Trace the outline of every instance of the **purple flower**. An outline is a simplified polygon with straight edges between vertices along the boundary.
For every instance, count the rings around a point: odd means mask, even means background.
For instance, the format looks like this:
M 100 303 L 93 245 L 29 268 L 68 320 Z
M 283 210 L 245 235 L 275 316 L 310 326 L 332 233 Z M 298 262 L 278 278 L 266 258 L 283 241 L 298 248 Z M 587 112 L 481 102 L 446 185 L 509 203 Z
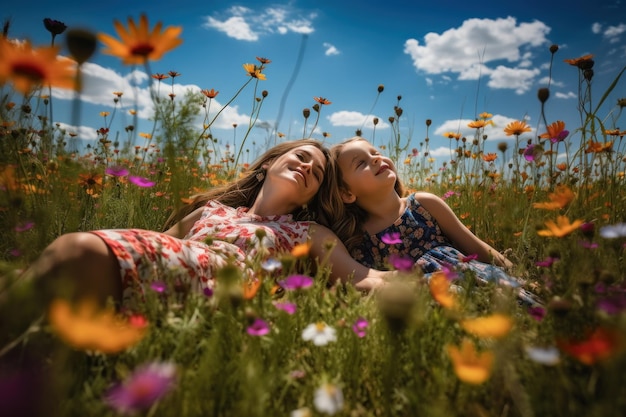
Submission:
M 146 178 L 135 176 L 129 176 L 129 181 L 134 184 L 140 187 L 148 188 L 154 186 L 156 183 Z
M 405 272 L 409 272 L 413 269 L 414 262 L 412 258 L 408 257 L 401 256 L 396 254 L 389 255 L 389 262 L 396 270 Z
M 285 302 L 277 302 L 273 304 L 276 308 L 284 311 L 291 315 L 295 313 L 297 309 L 297 305 L 293 303 Z
M 584 248 L 589 249 L 595 249 L 599 247 L 598 243 L 593 242 L 589 241 L 579 241 L 579 245 Z
M 596 306 L 600 310 L 601 310 L 610 315 L 618 314 L 625 310 L 626 310 L 626 294 L 612 294 L 607 297 L 598 300 Z
M 163 281 L 155 281 L 150 284 L 151 289 L 158 293 L 163 293 L 166 291 L 167 287 L 166 283 Z
M 617 223 L 619 224 L 610 225 L 602 227 L 599 232 L 602 237 L 606 239 L 611 239 L 623 237 L 626 237 L 626 223 Z
M 152 362 L 144 365 L 135 370 L 123 383 L 116 385 L 108 391 L 105 397 L 105 402 L 122 414 L 132 414 L 149 408 L 157 401 L 174 388 L 176 377 L 176 367 L 173 363 L 165 362 L 166 363 Z
M 553 257 L 546 257 L 544 260 L 535 262 L 535 264 L 536 266 L 549 268 L 550 267 L 556 262 L 560 259 L 559 258 Z
M 203 294 L 207 297 L 209 298 L 212 297 L 214 292 L 212 288 L 206 287 L 203 290 Z
M 247 329 L 247 333 L 252 336 L 264 336 L 270 332 L 270 328 L 267 322 L 257 317 L 254 322 Z
M 523 153 L 524 158 L 528 161 L 534 161 L 535 159 L 535 145 L 531 145 L 533 144 L 527 146 Z
M 30 230 L 31 229 L 34 227 L 34 223 L 32 222 L 26 222 L 15 226 L 14 230 L 19 233 Z
M 550 141 L 553 143 L 561 142 L 569 135 L 569 131 L 567 130 L 562 130 L 556 137 L 550 138 Z
M 122 177 L 126 176 L 130 173 L 129 172 L 126 168 L 117 166 L 115 167 L 110 167 L 106 168 L 105 173 L 112 176 L 118 177 Z
M 392 232 L 390 233 L 384 234 L 381 238 L 382 242 L 386 244 L 392 245 L 393 244 L 399 244 L 403 242 L 400 238 L 400 233 L 398 232 Z
M 307 288 L 311 287 L 313 284 L 313 278 L 305 275 L 290 275 L 284 280 L 278 283 L 286 290 L 295 290 Z
M 546 315 L 546 309 L 542 307 L 536 306 L 534 307 L 530 307 L 528 310 L 529 315 L 533 318 L 538 321 L 542 321 Z
M 354 332 L 359 338 L 363 338 L 366 334 L 366 328 L 368 327 L 369 323 L 365 318 L 361 317 L 360 316 L 352 327 L 352 329 Z

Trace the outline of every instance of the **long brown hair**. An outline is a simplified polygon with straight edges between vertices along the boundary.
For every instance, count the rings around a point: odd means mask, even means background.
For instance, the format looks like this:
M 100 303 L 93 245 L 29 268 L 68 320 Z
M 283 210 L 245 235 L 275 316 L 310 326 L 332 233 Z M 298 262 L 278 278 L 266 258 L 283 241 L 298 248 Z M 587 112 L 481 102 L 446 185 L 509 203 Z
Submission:
M 346 247 L 350 251 L 361 244 L 365 232 L 363 226 L 369 216 L 368 212 L 358 206 L 356 202 L 350 203 L 342 203 L 342 208 L 336 209 L 331 218 L 329 219 L 333 225 L 333 230 Z M 364 138 L 359 136 L 355 136 L 331 147 L 330 151 L 332 158 L 335 162 L 337 174 L 337 187 L 339 191 L 350 191 L 349 185 L 345 183 L 337 162 L 346 144 L 358 141 L 364 141 L 370 143 Z M 403 197 L 405 193 L 405 188 L 398 177 L 393 187 L 400 197 Z
M 329 225 L 327 218 L 332 209 L 328 207 L 328 202 L 325 196 L 337 189 L 336 177 L 337 172 L 335 160 L 330 156 L 330 151 L 319 141 L 312 139 L 303 139 L 283 142 L 269 149 L 262 155 L 244 172 L 240 178 L 226 185 L 209 189 L 202 193 L 192 196 L 192 202 L 171 214 L 165 223 L 164 230 L 169 229 L 186 216 L 206 204 L 209 200 L 214 200 L 231 207 L 252 207 L 263 185 L 263 180 L 257 179 L 257 174 L 265 172 L 263 165 L 267 164 L 285 153 L 302 146 L 311 145 L 321 150 L 327 160 L 324 168 L 324 177 L 319 189 L 311 202 L 307 203 L 307 207 L 299 207 L 291 213 L 296 220 L 313 220 L 325 225 Z

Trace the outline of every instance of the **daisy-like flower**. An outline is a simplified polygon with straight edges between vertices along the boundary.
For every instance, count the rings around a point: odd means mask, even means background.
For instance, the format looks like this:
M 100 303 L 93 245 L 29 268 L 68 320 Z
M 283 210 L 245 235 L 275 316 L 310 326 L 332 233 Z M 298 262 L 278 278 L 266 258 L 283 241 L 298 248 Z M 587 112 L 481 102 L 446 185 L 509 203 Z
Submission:
M 494 314 L 490 316 L 464 320 L 460 322 L 462 328 L 467 332 L 477 337 L 492 338 L 498 339 L 507 335 L 510 331 L 513 325 L 513 322 L 511 318 L 502 314 Z
M 263 69 L 254 64 L 243 64 L 243 67 L 245 71 L 246 71 L 248 76 L 259 79 L 260 80 L 266 80 L 266 76 L 261 72 L 262 70 Z
M 178 37 L 182 31 L 182 27 L 178 26 L 169 26 L 162 32 L 162 23 L 158 22 L 151 31 L 150 29 L 146 15 L 141 15 L 138 25 L 132 18 L 128 18 L 128 29 L 123 26 L 118 20 L 114 21 L 115 30 L 120 38 L 119 40 L 110 35 L 102 33 L 98 35 L 98 39 L 107 46 L 102 52 L 121 58 L 124 64 L 131 65 L 140 65 L 145 63 L 149 60 L 160 60 L 164 54 L 180 45 L 183 41 Z
M 592 54 L 588 54 L 581 57 L 573 59 L 566 59 L 563 61 L 573 66 L 577 66 L 577 67 L 582 69 L 587 67 L 586 66 L 591 62 L 593 62 L 592 59 L 594 55 Z
M 544 222 L 548 229 L 540 230 L 537 232 L 539 236 L 550 237 L 557 237 L 561 238 L 571 233 L 579 228 L 583 224 L 583 220 L 575 220 L 572 224 L 566 216 L 558 216 L 556 223 L 551 220 Z
M 336 341 L 336 330 L 323 322 L 319 322 L 315 323 L 311 323 L 303 330 L 302 335 L 303 340 L 307 341 L 311 341 L 317 346 L 323 346 L 328 344 L 328 343 Z
M 543 153 L 543 147 L 540 145 L 530 144 L 524 149 L 523 153 L 523 157 L 528 161 L 535 161 L 540 158 Z
M 455 373 L 460 380 L 472 384 L 481 384 L 489 378 L 493 367 L 494 359 L 494 354 L 490 351 L 478 352 L 472 342 L 468 339 L 464 339 L 460 347 L 452 345 L 447 345 L 446 349 L 450 358 L 452 361 Z
M 525 132 L 530 132 L 533 130 L 523 121 L 514 121 L 506 125 L 505 129 L 504 127 L 504 131 L 507 136 L 511 136 L 513 135 L 518 136 Z
M 112 387 L 107 393 L 105 397 L 105 402 L 120 413 L 129 415 L 149 409 L 154 403 L 163 397 L 175 387 L 177 371 L 176 367 L 173 363 L 165 362 L 165 363 L 154 362 L 142 366 L 137 369 L 123 382 Z
M 84 301 L 74 308 L 67 302 L 63 300 L 56 300 L 51 303 L 49 310 L 49 320 L 56 333 L 69 345 L 77 349 L 98 351 L 104 353 L 116 353 L 124 350 L 138 343 L 145 336 L 146 326 L 137 326 L 109 310 L 99 311 L 94 304 L 88 301 Z
M 201 90 L 201 93 L 206 96 L 206 97 L 211 99 L 216 97 L 219 93 L 220 92 L 213 89 L 209 90 L 205 89 Z
M 468 122 L 468 127 L 477 129 L 484 128 L 489 125 L 493 125 L 495 123 L 491 120 L 486 120 L 482 119 L 480 120 L 476 120 L 469 123 Z
M 332 104 L 332 102 L 323 97 L 314 97 L 314 100 L 322 105 L 328 105 Z
M 488 153 L 482 155 L 482 159 L 486 162 L 492 162 L 496 160 L 497 158 L 497 154 L 495 153 Z
M 398 232 L 392 232 L 384 234 L 381 238 L 381 241 L 386 244 L 392 245 L 395 244 L 401 244 L 402 242 L 401 237 L 400 239 L 401 234 Z
M 553 143 L 561 142 L 569 135 L 569 131 L 565 130 L 565 122 L 559 120 L 547 126 L 547 132 L 540 135 L 539 137 L 542 138 L 549 139 Z
M 621 238 L 626 237 L 626 223 L 617 223 L 619 224 L 609 225 L 601 227 L 599 232 L 602 237 L 606 239 L 610 239 Z
M 314 402 L 315 409 L 319 412 L 325 413 L 331 415 L 333 415 L 342 410 L 344 404 L 344 400 L 342 391 L 339 386 L 329 383 L 325 383 L 315 391 Z
M 70 59 L 58 57 L 58 47 L 46 47 L 32 48 L 28 41 L 18 45 L 0 36 L 0 86 L 11 81 L 15 89 L 25 95 L 42 86 L 49 86 L 70 89 L 75 88 L 75 63 Z
M 44 18 L 43 21 L 45 28 L 54 36 L 62 34 L 67 28 L 67 27 L 63 22 L 49 18 Z
M 269 334 L 270 330 L 270 326 L 264 319 L 256 318 L 252 324 L 247 328 L 247 333 L 252 336 L 263 336 Z
M 550 201 L 541 203 L 533 203 L 533 208 L 539 208 L 551 210 L 563 209 L 575 198 L 575 194 L 573 192 L 569 187 L 562 185 L 556 187 L 554 192 L 549 194 L 548 197 Z
M 461 133 L 455 132 L 446 132 L 441 135 L 449 139 L 453 139 L 458 140 L 462 137 Z
M 278 283 L 286 290 L 297 290 L 304 289 L 308 288 L 312 286 L 314 281 L 313 278 L 305 275 L 291 275 L 286 278 Z
M 140 187 L 147 188 L 152 187 L 157 183 L 149 180 L 149 179 L 137 176 L 129 176 L 129 182 L 130 182 Z

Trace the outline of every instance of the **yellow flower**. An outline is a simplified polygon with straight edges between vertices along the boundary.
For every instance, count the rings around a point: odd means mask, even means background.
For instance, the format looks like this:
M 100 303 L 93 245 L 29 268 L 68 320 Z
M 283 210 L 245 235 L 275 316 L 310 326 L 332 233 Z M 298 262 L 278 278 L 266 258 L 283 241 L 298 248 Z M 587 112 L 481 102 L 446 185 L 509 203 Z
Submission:
M 432 276 L 429 282 L 430 291 L 433 297 L 439 304 L 448 309 L 452 309 L 456 308 L 456 299 L 455 295 L 450 290 L 450 282 L 445 272 L 435 272 Z
M 71 59 L 57 57 L 58 47 L 46 47 L 32 48 L 28 41 L 21 44 L 16 44 L 0 37 L 0 86 L 11 80 L 15 89 L 25 95 L 29 94 L 34 89 L 43 86 L 50 86 L 71 89 L 75 87 L 75 63 Z
M 158 22 L 152 30 L 149 30 L 147 17 L 142 14 L 138 25 L 130 18 L 128 18 L 128 30 L 117 20 L 113 21 L 116 31 L 120 38 L 119 40 L 107 34 L 102 33 L 97 35 L 99 39 L 107 48 L 102 52 L 104 53 L 116 56 L 122 59 L 124 64 L 130 65 L 143 64 L 148 60 L 158 60 L 162 58 L 163 54 L 175 48 L 181 44 L 183 40 L 178 37 L 182 31 L 182 27 L 178 26 L 169 26 L 161 33 L 162 22 Z
M 490 316 L 466 320 L 462 320 L 460 323 L 465 331 L 477 337 L 492 338 L 498 339 L 507 335 L 513 326 L 513 322 L 511 318 L 502 314 L 494 314 Z
M 146 331 L 146 323 L 133 323 L 117 315 L 110 309 L 99 311 L 92 302 L 86 301 L 81 302 L 75 310 L 68 302 L 61 300 L 56 300 L 51 303 L 49 311 L 49 319 L 53 328 L 60 338 L 72 347 L 83 350 L 91 350 L 106 353 L 116 353 L 124 350 L 138 343 L 143 337 Z
M 480 114 L 477 116 L 481 119 L 489 119 L 493 117 L 493 114 L 486 112 L 484 112 Z
M 505 132 L 507 136 L 515 135 L 518 136 L 525 132 L 529 132 L 533 130 L 523 121 L 514 121 L 510 123 L 504 128 L 504 132 Z
M 551 237 L 563 237 L 578 229 L 583 222 L 582 220 L 575 220 L 572 224 L 566 216 L 558 216 L 556 223 L 550 220 L 545 222 L 548 229 L 537 231 L 538 235 L 542 236 Z
M 291 251 L 291 254 L 296 257 L 302 257 L 308 255 L 308 254 L 310 250 L 311 244 L 312 243 L 308 242 L 307 243 L 299 244 L 295 246 L 294 247 Z
M 247 75 L 260 80 L 266 80 L 266 76 L 261 71 L 262 69 L 258 67 L 254 64 L 243 64 L 243 67 L 247 73 Z
M 533 206 L 535 208 L 541 208 L 551 210 L 555 210 L 564 208 L 574 199 L 575 195 L 569 187 L 562 185 L 556 188 L 554 193 L 550 193 L 548 196 L 550 200 L 549 202 L 538 203 L 534 203 Z
M 482 159 L 486 162 L 491 162 L 498 158 L 496 153 L 488 153 L 482 155 Z
M 486 127 L 488 125 L 493 125 L 493 121 L 491 120 L 487 120 L 481 119 L 483 120 L 476 120 L 469 123 L 468 122 L 468 127 L 477 129 Z
M 492 351 L 477 352 L 472 342 L 464 338 L 460 347 L 449 345 L 445 346 L 449 356 L 452 361 L 455 373 L 460 380 L 472 384 L 481 384 L 489 378 L 493 367 L 494 359 L 494 355 Z
M 461 133 L 455 132 L 446 132 L 441 136 L 443 136 L 449 139 L 454 139 L 458 140 L 462 137 Z

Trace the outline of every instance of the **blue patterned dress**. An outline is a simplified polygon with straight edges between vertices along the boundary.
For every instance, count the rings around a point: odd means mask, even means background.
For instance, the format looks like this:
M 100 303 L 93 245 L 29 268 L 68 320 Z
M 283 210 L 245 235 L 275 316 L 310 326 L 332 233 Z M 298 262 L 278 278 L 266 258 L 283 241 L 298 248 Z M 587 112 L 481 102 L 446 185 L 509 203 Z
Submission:
M 520 279 L 510 276 L 500 267 L 471 259 L 456 249 L 444 234 L 434 217 L 417 200 L 412 193 L 407 199 L 407 206 L 405 212 L 393 224 L 381 231 L 372 235 L 365 233 L 362 244 L 351 251 L 351 255 L 360 263 L 368 267 L 381 270 L 389 270 L 392 263 L 390 259 L 394 257 L 410 259 L 422 269 L 427 279 L 435 272 L 448 268 L 454 269 L 462 279 L 464 271 L 472 271 L 479 282 L 484 283 L 493 283 L 513 288 L 521 302 L 528 305 L 541 304 L 533 294 L 522 288 L 523 283 Z M 398 236 L 402 243 L 388 244 L 383 242 L 383 236 Z

